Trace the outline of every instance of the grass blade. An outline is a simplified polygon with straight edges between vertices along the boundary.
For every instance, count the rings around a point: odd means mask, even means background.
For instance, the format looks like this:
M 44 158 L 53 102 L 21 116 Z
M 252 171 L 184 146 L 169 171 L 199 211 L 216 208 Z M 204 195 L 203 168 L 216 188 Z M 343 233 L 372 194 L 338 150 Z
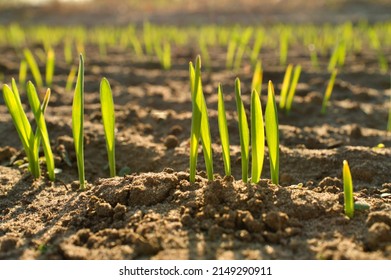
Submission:
M 71 91 L 76 76 L 77 68 L 74 64 L 73 66 L 72 66 L 67 78 L 66 85 L 65 87 L 66 91 Z
M 252 80 L 252 84 L 251 89 L 253 90 L 255 89 L 261 95 L 262 82 L 263 76 L 263 72 L 262 65 L 261 61 L 258 61 L 255 67 Z
M 78 171 L 79 175 L 80 189 L 83 190 L 85 189 L 85 182 L 84 159 L 84 103 L 84 60 L 82 55 L 80 54 L 79 68 L 78 73 L 77 81 L 75 89 L 74 94 L 72 109 L 72 128 L 75 148 L 77 160 Z
M 37 131 L 35 135 L 35 145 L 36 153 L 38 153 L 39 147 L 41 140 L 45 156 L 46 162 L 49 178 L 51 181 L 55 181 L 55 175 L 54 168 L 55 170 L 53 155 L 51 148 L 50 143 L 49 137 L 46 124 L 44 117 L 44 112 L 48 104 L 50 97 L 50 88 L 47 91 L 41 107 L 38 95 L 34 86 L 31 82 L 28 82 L 27 89 L 27 96 L 37 124 Z
M 45 78 L 46 84 L 49 88 L 52 84 L 53 76 L 54 75 L 55 63 L 55 54 L 53 49 L 51 48 L 50 48 L 47 53 L 46 68 L 46 74 Z
M 218 89 L 218 121 L 221 143 L 222 147 L 223 159 L 224 163 L 225 173 L 226 176 L 230 176 L 231 174 L 230 151 L 228 127 L 227 124 L 225 108 L 223 96 L 223 93 L 221 84 L 219 84 Z
M 27 64 L 25 60 L 23 59 L 20 64 L 19 73 L 19 85 L 21 86 L 25 84 L 26 83 L 27 71 Z
M 291 109 L 296 89 L 300 76 L 301 71 L 301 67 L 300 65 L 296 65 L 294 71 L 293 76 L 289 91 L 287 98 L 286 105 L 286 112 L 289 113 Z
M 263 167 L 264 155 L 264 143 L 265 137 L 263 117 L 262 109 L 260 100 L 259 95 L 255 89 L 251 93 L 251 136 L 252 158 L 252 168 L 251 179 L 252 183 L 258 183 L 261 177 Z
M 25 59 L 31 71 L 35 81 L 38 88 L 41 88 L 43 85 L 43 83 L 40 71 L 37 63 L 33 55 L 29 49 L 24 49 L 24 53 Z
M 266 136 L 268 145 L 270 161 L 270 167 L 271 179 L 274 185 L 279 183 L 279 138 L 278 117 L 278 113 L 276 104 L 275 100 L 275 96 L 273 83 L 269 80 L 268 87 L 268 96 L 266 108 L 265 113 L 265 120 Z
M 326 113 L 327 105 L 329 100 L 331 96 L 335 81 L 338 70 L 336 69 L 335 68 L 332 72 L 331 76 L 326 89 L 323 100 L 322 105 L 321 113 L 324 114 Z
M 110 172 L 110 177 L 116 177 L 115 148 L 115 118 L 114 105 L 111 87 L 107 79 L 103 78 L 100 85 L 100 96 L 102 117 L 104 128 L 108 157 Z
M 12 88 L 17 90 L 13 91 L 8 85 L 3 85 L 3 95 L 5 103 L 11 115 L 14 124 L 28 159 L 29 169 L 35 179 L 40 177 L 40 171 L 39 167 L 38 156 L 34 152 L 34 135 L 32 131 L 31 126 L 28 120 L 21 103 L 20 100 L 19 94 L 16 87 L 16 83 L 14 79 L 12 79 Z
M 291 76 L 293 68 L 293 64 L 289 64 L 286 69 L 283 81 L 280 95 L 280 99 L 279 106 L 281 110 L 285 109 L 285 106 L 288 92 L 290 83 L 291 81 Z
M 201 114 L 202 98 L 198 88 L 200 84 L 199 82 L 200 78 L 200 61 L 197 56 L 196 63 L 196 67 L 195 69 L 191 61 L 189 64 L 190 82 L 192 102 L 192 118 L 191 125 L 190 148 L 190 182 L 193 183 L 195 182 L 195 178 L 197 161 L 199 141 L 200 137 L 201 121 Z
M 345 159 L 343 162 L 343 175 L 344 195 L 344 209 L 345 213 L 349 218 L 353 218 L 354 212 L 353 190 L 353 186 L 352 179 L 349 166 L 347 161 Z
M 211 142 L 212 144 L 211 138 L 207 108 L 205 98 L 202 90 L 202 86 L 201 77 L 199 80 L 200 85 L 199 85 L 198 89 L 200 92 L 202 100 L 201 113 L 201 129 L 200 127 L 201 138 L 203 149 L 203 154 L 204 156 L 208 180 L 213 180 L 213 160 L 212 149 Z
M 241 149 L 242 176 L 242 181 L 246 183 L 248 182 L 248 171 L 249 149 L 249 129 L 246 114 L 242 100 L 241 95 L 241 91 L 240 82 L 239 78 L 236 78 L 235 83 L 235 97 L 236 101 L 238 118 L 239 130 Z

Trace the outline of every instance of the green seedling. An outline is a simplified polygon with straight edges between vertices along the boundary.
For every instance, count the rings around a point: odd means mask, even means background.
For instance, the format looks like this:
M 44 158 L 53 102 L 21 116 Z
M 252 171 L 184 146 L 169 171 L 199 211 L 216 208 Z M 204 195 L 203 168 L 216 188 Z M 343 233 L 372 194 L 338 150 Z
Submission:
M 265 137 L 263 117 L 262 109 L 260 100 L 258 92 L 254 89 L 251 95 L 251 137 L 252 159 L 252 166 L 251 179 L 252 183 L 258 183 L 261 177 L 263 167 L 264 155 L 264 148 L 265 150 L 264 143 Z
M 293 65 L 291 64 L 289 64 L 286 69 L 283 81 L 281 88 L 280 99 L 279 106 L 281 110 L 285 109 L 285 106 L 288 92 L 291 79 L 292 69 L 293 71 Z
M 26 81 L 27 73 L 27 64 L 25 60 L 23 59 L 20 64 L 19 71 L 19 83 L 20 87 L 21 85 L 25 85 Z
M 195 183 L 195 177 L 198 149 L 199 139 L 201 138 L 205 163 L 209 180 L 213 180 L 213 163 L 210 131 L 206 104 L 202 89 L 201 74 L 201 57 L 197 55 L 195 69 L 191 62 L 189 63 L 190 81 L 192 104 L 192 122 L 191 127 L 190 150 L 190 182 Z
M 252 65 L 254 65 L 257 63 L 259 54 L 261 50 L 264 40 L 264 31 L 262 30 L 258 30 L 255 36 L 253 47 L 250 56 L 250 60 Z
M 295 66 L 292 80 L 289 90 L 286 102 L 286 113 L 289 114 L 291 110 L 292 105 L 294 96 L 296 91 L 297 85 L 300 77 L 301 71 L 301 67 L 302 66 L 299 65 Z
M 108 158 L 111 178 L 116 176 L 115 149 L 115 118 L 114 105 L 112 93 L 110 85 L 107 79 L 103 78 L 100 85 L 100 97 L 102 117 L 104 128 Z
M 65 87 L 66 91 L 70 91 L 72 90 L 75 78 L 76 78 L 77 68 L 74 64 L 73 66 L 72 66 L 67 78 L 66 85 Z
M 239 70 L 240 69 L 243 57 L 244 54 L 247 46 L 252 34 L 253 30 L 251 27 L 248 27 L 242 34 L 240 37 L 240 41 L 236 52 L 234 64 L 234 68 L 235 70 Z
M 39 147 L 42 140 L 42 144 L 45 156 L 46 162 L 49 178 L 53 182 L 55 179 L 55 168 L 53 154 L 50 146 L 50 142 L 45 120 L 44 117 L 44 113 L 48 105 L 51 93 L 50 89 L 47 89 L 42 105 L 40 105 L 39 98 L 36 90 L 32 82 L 28 82 L 27 89 L 27 96 L 37 124 L 37 131 L 35 134 L 35 138 L 38 143 Z
M 283 30 L 280 35 L 280 65 L 285 66 L 287 61 L 288 53 L 288 46 L 289 38 L 290 34 L 288 30 Z
M 80 189 L 83 190 L 85 189 L 85 181 L 84 158 L 84 62 L 83 55 L 80 54 L 80 57 L 78 73 L 76 85 L 74 93 L 72 109 L 72 128 L 77 161 L 78 172 L 79 176 Z
M 236 78 L 235 83 L 235 96 L 237 108 L 238 120 L 239 130 L 241 149 L 241 154 L 242 176 L 242 181 L 246 183 L 248 182 L 248 171 L 249 149 L 249 129 L 245 110 L 241 96 L 241 89 L 240 82 L 239 78 Z
M 5 103 L 9 110 L 28 159 L 29 170 L 35 179 L 39 178 L 41 174 L 39 164 L 39 146 L 42 139 L 49 179 L 53 181 L 55 180 L 55 171 L 53 156 L 50 145 L 49 137 L 47 131 L 46 124 L 44 118 L 44 113 L 48 105 L 50 94 L 50 89 L 48 89 L 41 106 L 39 100 L 38 95 L 33 84 L 30 81 L 27 86 L 27 96 L 37 124 L 37 128 L 35 134 L 32 132 L 31 126 L 23 109 L 20 98 L 19 92 L 14 79 L 12 79 L 11 88 L 6 85 L 3 86 L 3 91 Z
M 257 91 L 261 96 L 261 89 L 262 85 L 263 73 L 262 65 L 261 61 L 258 61 L 255 67 L 252 80 L 252 87 L 251 85 L 252 90 L 257 90 Z
M 390 98 L 389 109 L 388 116 L 387 131 L 391 131 L 391 96 Z M 391 73 L 390 75 L 390 90 L 391 88 Z
M 218 89 L 218 120 L 219 130 L 222 148 L 223 157 L 225 172 L 226 177 L 231 175 L 231 173 L 230 152 L 228 127 L 227 124 L 225 108 L 223 96 L 223 93 L 221 84 L 219 84 Z
M 55 54 L 53 49 L 51 48 L 50 48 L 47 53 L 46 66 L 46 74 L 45 78 L 46 84 L 48 87 L 52 85 L 53 75 L 54 77 L 55 61 Z
M 322 105 L 321 113 L 324 114 L 326 113 L 327 106 L 330 98 L 331 96 L 335 81 L 338 71 L 337 69 L 334 69 L 332 72 L 331 76 L 326 89 L 323 100 Z
M 40 71 L 39 70 L 38 65 L 32 53 L 29 49 L 24 49 L 24 56 L 27 63 L 30 69 L 35 81 L 38 88 L 42 88 L 43 84 L 43 83 Z
M 347 161 L 345 159 L 343 162 L 343 176 L 344 196 L 344 209 L 345 215 L 349 217 L 349 218 L 353 218 L 354 214 L 354 210 L 353 191 L 353 186 L 352 179 L 349 166 Z
M 73 60 L 72 45 L 72 40 L 68 38 L 66 38 L 64 42 L 64 56 L 65 62 L 69 65 L 71 64 Z
M 271 179 L 274 185 L 279 183 L 279 136 L 278 113 L 277 108 L 275 100 L 275 96 L 273 83 L 269 80 L 268 87 L 268 96 L 266 108 L 265 113 L 265 121 L 266 135 L 269 152 Z
M 14 79 L 12 81 L 12 89 L 7 85 L 3 85 L 3 95 L 5 103 L 10 113 L 16 129 L 23 146 L 25 152 L 28 160 L 29 170 L 35 179 L 39 179 L 40 175 L 38 148 L 39 146 L 36 139 L 21 103 L 19 93 L 17 89 Z

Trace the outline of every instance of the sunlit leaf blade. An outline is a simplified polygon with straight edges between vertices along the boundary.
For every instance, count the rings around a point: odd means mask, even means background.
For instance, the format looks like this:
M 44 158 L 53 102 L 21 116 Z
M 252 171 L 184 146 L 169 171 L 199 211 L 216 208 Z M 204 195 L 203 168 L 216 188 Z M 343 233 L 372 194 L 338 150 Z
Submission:
M 192 103 L 192 118 L 191 125 L 190 148 L 190 182 L 194 183 L 195 181 L 196 167 L 197 163 L 198 149 L 200 137 L 201 121 L 201 117 L 202 97 L 198 89 L 200 82 L 199 83 L 200 77 L 200 71 L 201 63 L 199 59 L 196 60 L 196 69 L 190 61 L 189 66 L 190 80 Z
M 218 89 L 218 123 L 221 142 L 222 148 L 223 159 L 224 163 L 225 173 L 226 176 L 230 176 L 231 174 L 230 151 L 229 142 L 229 136 L 226 115 L 224 102 L 222 88 L 221 84 L 219 84 Z
M 19 69 L 19 85 L 23 85 L 23 87 L 26 81 L 27 73 L 27 64 L 25 60 L 23 59 L 20 64 Z
M 76 76 L 77 70 L 77 68 L 74 64 L 71 68 L 71 69 L 68 75 L 66 83 L 66 88 L 65 86 L 66 91 L 71 91 Z
M 261 92 L 263 73 L 261 61 L 258 61 L 255 67 L 252 80 L 252 87 L 251 85 L 252 90 L 257 90 L 257 91 L 261 96 Z
M 242 176 L 242 181 L 248 183 L 248 171 L 249 149 L 249 129 L 245 109 L 242 100 L 241 95 L 241 91 L 240 82 L 239 78 L 236 78 L 235 83 L 235 97 L 236 101 L 238 118 L 239 130 L 241 149 Z
M 289 113 L 291 109 L 293 101 L 294 96 L 296 91 L 297 85 L 300 77 L 301 71 L 301 67 L 302 66 L 299 65 L 295 66 L 292 81 L 289 90 L 286 103 L 286 112 Z
M 103 78 L 100 85 L 100 95 L 102 118 L 103 122 L 106 141 L 106 145 L 108 156 L 110 172 L 110 177 L 116 177 L 115 152 L 115 116 L 114 105 L 111 87 L 107 79 Z
M 204 95 L 202 89 L 202 84 L 201 79 L 200 77 L 199 81 L 198 94 L 201 94 L 202 99 L 201 110 L 201 127 L 200 131 L 201 135 L 201 140 L 203 148 L 203 153 L 205 161 L 206 168 L 208 180 L 213 180 L 213 161 L 211 141 L 211 137 L 209 124 L 209 120 L 208 116 L 206 103 Z
M 321 113 L 324 114 L 326 113 L 328 102 L 331 96 L 335 81 L 338 71 L 337 69 L 334 69 L 332 72 L 331 76 L 326 89 L 323 100 L 322 105 Z
M 37 124 L 37 132 L 35 138 L 35 143 L 37 151 L 36 152 L 38 153 L 40 142 L 42 139 L 42 144 L 45 156 L 46 162 L 49 178 L 51 181 L 55 181 L 55 171 L 54 173 L 55 168 L 54 163 L 53 154 L 51 149 L 49 137 L 45 120 L 44 118 L 43 109 L 46 109 L 50 96 L 50 89 L 48 89 L 45 95 L 44 101 L 41 107 L 38 95 L 34 86 L 31 82 L 28 82 L 27 89 L 27 96 Z
M 269 80 L 268 87 L 268 96 L 267 103 L 265 111 L 265 121 L 266 135 L 268 146 L 270 162 L 271 179 L 274 185 L 279 183 L 279 138 L 278 117 L 278 113 L 276 104 L 275 100 L 275 96 L 273 83 Z
M 80 189 L 84 190 L 85 186 L 84 156 L 84 119 L 84 62 L 83 57 L 84 56 L 80 55 L 79 67 L 77 80 L 74 95 L 72 109 L 72 128 L 77 161 L 80 185 Z
M 51 86 L 53 78 L 55 65 L 55 54 L 53 49 L 51 48 L 50 48 L 47 53 L 46 70 L 46 75 L 45 77 L 47 86 Z
M 34 135 L 29 122 L 22 106 L 20 99 L 19 94 L 17 90 L 15 81 L 13 78 L 12 83 L 12 87 L 16 89 L 15 93 L 8 85 L 3 85 L 3 95 L 5 103 L 10 113 L 16 129 L 25 151 L 27 156 L 29 165 L 29 169 L 35 179 L 40 177 L 40 171 L 39 167 L 38 156 L 34 152 Z
M 343 175 L 344 195 L 344 210 L 346 215 L 350 218 L 352 218 L 354 214 L 354 210 L 353 191 L 353 186 L 352 179 L 349 166 L 347 161 L 345 159 L 343 162 Z
M 280 96 L 280 100 L 279 105 L 280 109 L 285 109 L 285 106 L 288 92 L 290 83 L 291 81 L 291 76 L 293 68 L 293 64 L 289 64 L 286 69 L 282 85 Z
M 37 63 L 33 55 L 29 49 L 24 49 L 24 55 L 27 63 L 30 69 L 35 81 L 38 88 L 41 88 L 43 85 L 43 83 L 40 71 Z
M 260 100 L 259 95 L 256 90 L 253 90 L 251 96 L 251 138 L 252 160 L 252 168 L 251 179 L 252 183 L 258 183 L 261 177 L 263 167 L 264 155 L 264 149 L 265 149 L 264 145 L 265 137 L 263 117 L 261 104 Z

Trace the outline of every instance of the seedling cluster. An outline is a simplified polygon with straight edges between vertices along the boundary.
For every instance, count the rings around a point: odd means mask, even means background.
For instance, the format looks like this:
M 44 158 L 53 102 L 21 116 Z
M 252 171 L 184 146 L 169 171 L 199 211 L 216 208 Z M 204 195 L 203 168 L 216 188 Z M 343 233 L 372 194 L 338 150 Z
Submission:
M 373 52 L 378 62 L 378 72 L 387 73 L 389 64 L 384 52 L 391 47 L 390 22 L 372 25 L 365 23 L 354 25 L 349 22 L 335 26 L 291 25 L 278 24 L 267 29 L 261 26 L 252 27 L 232 26 L 221 27 L 217 26 L 187 27 L 183 28 L 154 25 L 145 21 L 140 30 L 133 25 L 122 27 L 98 27 L 89 29 L 80 26 L 72 27 L 37 27 L 23 28 L 16 24 L 0 27 L 0 35 L 6 43 L 11 45 L 21 58 L 17 82 L 13 79 L 10 87 L 4 84 L 3 91 L 5 103 L 9 110 L 27 157 L 30 171 L 34 178 L 40 177 L 39 152 L 41 146 L 44 152 L 49 179 L 55 181 L 55 167 L 44 116 L 49 101 L 51 90 L 47 90 L 44 99 L 40 102 L 34 84 L 40 89 L 52 86 L 59 54 L 63 54 L 63 59 L 70 68 L 65 87 L 67 91 L 71 91 L 75 85 L 72 112 L 72 129 L 81 189 L 85 188 L 84 157 L 84 59 L 86 55 L 86 45 L 95 47 L 102 59 L 108 57 L 111 49 L 120 48 L 129 51 L 131 56 L 144 60 L 157 61 L 162 69 L 168 70 L 176 66 L 172 62 L 172 49 L 192 45 L 202 56 L 206 71 L 213 71 L 215 66 L 210 55 L 216 51 L 222 52 L 225 58 L 225 67 L 230 72 L 240 72 L 246 59 L 253 69 L 249 120 L 242 98 L 240 78 L 236 78 L 234 87 L 241 152 L 241 172 L 243 182 L 258 183 L 261 177 L 265 155 L 265 143 L 267 143 L 272 183 L 279 184 L 279 134 L 278 109 L 288 114 L 292 111 L 295 93 L 300 79 L 302 65 L 287 64 L 291 59 L 289 50 L 293 46 L 307 50 L 312 69 L 315 73 L 322 67 L 328 70 L 330 77 L 324 96 L 321 113 L 326 113 L 337 75 L 342 71 L 348 59 L 365 48 Z M 190 143 L 190 181 L 195 182 L 198 150 L 201 142 L 208 179 L 212 181 L 214 175 L 212 141 L 207 106 L 202 87 L 201 60 L 198 56 L 195 63 L 189 65 L 192 112 Z M 116 175 L 115 152 L 115 121 L 114 104 L 109 81 L 103 77 L 100 86 L 101 109 L 111 177 Z M 276 64 L 286 69 L 277 105 L 274 86 L 270 80 L 267 85 L 267 100 L 264 113 L 262 109 L 261 96 L 263 78 L 262 49 L 276 50 L 279 57 Z M 232 175 L 230 152 L 230 143 L 223 91 L 221 83 L 217 88 L 218 104 L 218 124 L 225 175 Z M 21 103 L 18 88 L 26 87 L 27 96 L 37 127 L 34 133 Z M 348 165 L 343 163 L 344 180 L 349 184 Z M 72 65 L 75 52 L 80 54 L 79 67 Z M 35 83 L 26 82 L 29 70 Z M 45 64 L 45 77 L 41 75 L 39 66 Z M 32 45 L 42 45 L 43 49 L 28 49 Z M 391 109 L 387 129 L 391 130 Z M 348 208 L 347 215 L 352 216 L 352 212 Z M 348 201 L 352 195 L 346 194 Z M 251 164 L 251 177 L 248 175 Z M 294 28 L 295 36 L 291 36 Z

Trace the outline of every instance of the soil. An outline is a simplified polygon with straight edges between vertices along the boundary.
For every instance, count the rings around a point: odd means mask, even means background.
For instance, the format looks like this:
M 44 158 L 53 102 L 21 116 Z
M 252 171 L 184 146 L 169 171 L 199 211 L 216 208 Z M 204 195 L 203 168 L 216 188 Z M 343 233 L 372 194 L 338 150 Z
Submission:
M 304 67 L 290 115 L 280 113 L 280 185 L 271 184 L 267 151 L 261 180 L 258 184 L 242 183 L 241 178 L 240 148 L 233 90 L 235 76 L 241 77 L 244 102 L 248 109 L 251 78 L 249 62 L 245 61 L 241 70 L 235 73 L 225 69 L 225 57 L 221 50 L 211 50 L 212 63 L 211 71 L 203 71 L 204 92 L 208 106 L 213 144 L 215 176 L 213 181 L 207 181 L 201 149 L 199 155 L 196 182 L 191 185 L 188 172 L 191 107 L 188 74 L 188 62 L 195 59 L 196 51 L 193 47 L 173 49 L 173 68 L 163 72 L 156 60 L 138 58 L 119 48 L 109 48 L 107 57 L 102 57 L 95 46 L 87 45 L 85 88 L 85 156 L 88 187 L 86 191 L 78 191 L 76 160 L 73 145 L 71 122 L 72 93 L 64 89 L 69 68 L 64 61 L 56 60 L 56 74 L 46 118 L 57 167 L 61 169 L 56 182 L 50 182 L 44 177 L 34 181 L 24 169 L 12 164 L 24 157 L 21 144 L 3 100 L 0 96 L 0 259 L 391 259 L 391 135 L 386 132 L 389 99 L 391 94 L 389 75 L 379 72 L 375 55 L 369 51 L 350 55 L 337 80 L 326 116 L 320 114 L 323 93 L 329 76 L 328 72 L 313 69 L 302 49 L 290 49 L 289 61 Z M 100 79 L 105 76 L 110 81 L 114 95 L 116 115 L 116 158 L 118 170 L 122 170 L 123 175 L 108 179 L 107 159 L 98 94 Z M 223 83 L 231 145 L 232 176 L 225 177 L 218 132 L 216 91 L 218 83 Z M 354 184 L 354 200 L 363 207 L 350 219 L 343 214 L 342 162 L 349 160 Z M 285 68 L 278 65 L 276 49 L 263 49 L 264 81 L 272 80 L 279 91 Z M 1 47 L 0 66 L 7 82 L 18 73 L 19 59 L 12 48 Z M 326 69 L 328 60 L 320 59 L 321 69 Z M 262 94 L 262 105 L 266 104 L 266 94 Z M 60 58 L 62 50 L 60 46 L 56 51 Z M 390 49 L 386 57 L 391 61 Z M 22 102 L 28 101 L 23 93 Z

